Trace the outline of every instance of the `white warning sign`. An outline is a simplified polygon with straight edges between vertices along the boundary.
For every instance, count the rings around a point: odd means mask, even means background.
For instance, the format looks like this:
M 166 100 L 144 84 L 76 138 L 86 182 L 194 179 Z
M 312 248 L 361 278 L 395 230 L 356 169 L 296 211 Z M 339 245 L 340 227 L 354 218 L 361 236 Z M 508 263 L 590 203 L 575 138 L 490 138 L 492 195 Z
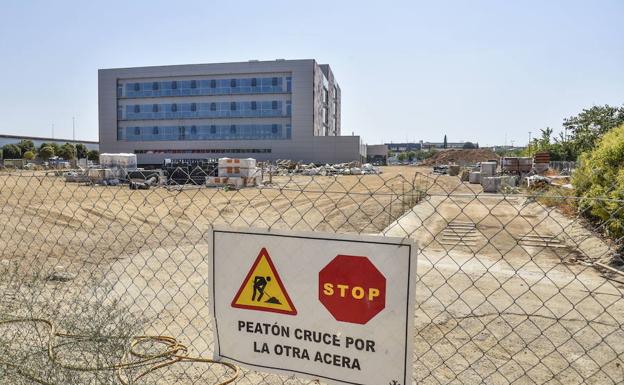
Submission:
M 260 371 L 310 378 L 318 378 L 329 383 L 363 385 L 406 385 L 411 383 L 416 251 L 411 240 L 397 238 L 330 234 L 215 228 L 212 232 L 210 263 L 211 299 L 216 337 L 215 358 Z

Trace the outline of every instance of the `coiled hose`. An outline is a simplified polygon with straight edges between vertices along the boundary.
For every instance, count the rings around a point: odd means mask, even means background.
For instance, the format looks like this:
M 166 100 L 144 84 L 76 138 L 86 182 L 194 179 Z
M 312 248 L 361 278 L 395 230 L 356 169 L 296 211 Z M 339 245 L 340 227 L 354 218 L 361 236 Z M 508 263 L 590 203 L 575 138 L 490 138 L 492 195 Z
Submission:
M 123 369 L 144 368 L 137 376 L 132 379 L 133 382 L 152 372 L 179 362 L 189 362 L 220 365 L 224 366 L 234 371 L 233 375 L 224 381 L 216 383 L 215 385 L 226 385 L 232 383 L 238 378 L 240 371 L 238 367 L 232 364 L 224 362 L 219 362 L 206 358 L 189 356 L 187 347 L 174 338 L 167 336 L 136 336 L 130 337 L 130 346 L 124 353 L 119 363 L 111 365 L 90 367 L 86 366 L 73 365 L 61 362 L 56 358 L 54 342 L 56 338 L 64 338 L 78 340 L 92 340 L 94 336 L 57 332 L 53 323 L 46 319 L 40 318 L 16 318 L 12 319 L 0 319 L 0 325 L 15 324 L 41 324 L 46 326 L 48 332 L 47 355 L 51 362 L 64 369 L 83 372 L 108 371 L 115 371 L 118 379 L 122 385 L 130 385 L 124 378 Z M 42 385 L 58 385 L 42 379 L 21 365 L 0 358 L 0 364 L 13 369 L 17 374 Z M 165 346 L 163 351 L 153 354 L 140 353 L 137 349 L 143 343 L 157 343 Z M 112 339 L 126 337 L 103 337 Z M 101 336 L 96 339 L 101 340 Z M 130 361 L 131 357 L 135 359 Z

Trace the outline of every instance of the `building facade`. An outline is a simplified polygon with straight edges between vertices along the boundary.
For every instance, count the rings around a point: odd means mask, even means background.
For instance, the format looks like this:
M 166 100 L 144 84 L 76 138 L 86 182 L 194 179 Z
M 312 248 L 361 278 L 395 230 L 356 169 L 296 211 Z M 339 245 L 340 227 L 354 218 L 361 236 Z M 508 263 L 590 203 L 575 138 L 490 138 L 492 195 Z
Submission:
M 361 159 L 361 145 L 359 136 L 341 136 L 340 90 L 329 65 L 318 65 L 315 60 L 278 60 L 232 63 L 105 69 L 99 71 L 99 132 L 101 152 L 127 152 L 137 154 L 139 165 L 160 164 L 165 159 L 185 158 L 252 157 L 261 160 L 288 159 L 307 162 L 343 162 Z
M 366 156 L 367 154 L 367 162 L 376 165 L 387 165 L 388 157 L 388 152 L 389 152 L 387 144 L 380 144 L 378 145 L 367 145 Z
M 413 151 L 417 151 L 421 149 L 421 143 L 405 142 L 401 143 L 387 143 L 385 144 L 390 152 L 397 153 Z

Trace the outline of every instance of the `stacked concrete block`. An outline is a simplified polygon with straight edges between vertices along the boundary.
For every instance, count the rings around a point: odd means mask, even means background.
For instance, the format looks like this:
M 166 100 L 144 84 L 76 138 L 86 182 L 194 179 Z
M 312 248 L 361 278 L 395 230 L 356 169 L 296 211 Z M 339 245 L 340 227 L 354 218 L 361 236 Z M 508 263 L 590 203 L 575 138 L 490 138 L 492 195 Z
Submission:
M 240 158 L 220 158 L 218 161 L 218 176 L 241 177 L 251 177 L 255 176 L 258 172 L 256 165 L 256 160 L 252 158 L 238 159 Z
M 481 183 L 481 172 L 479 171 L 471 171 L 469 174 L 469 183 L 473 184 L 477 184 Z
M 218 177 L 208 177 L 206 184 L 209 186 L 228 186 L 238 188 L 261 185 L 261 172 L 256 166 L 256 160 L 252 158 L 241 159 L 237 158 L 220 158 L 218 161 Z
M 499 177 L 491 177 L 485 176 L 481 178 L 481 183 L 484 192 L 493 193 L 495 193 L 499 191 L 501 186 L 501 178 Z
M 497 163 L 495 162 L 482 162 L 480 172 L 481 170 L 481 176 L 484 177 L 492 177 L 496 175 Z
M 481 182 L 484 192 L 495 193 L 500 192 L 502 187 L 515 187 L 517 184 L 517 177 L 513 176 L 499 176 L 497 177 L 483 177 Z
M 226 184 L 227 184 L 229 178 L 227 177 L 222 177 L 218 176 L 220 177 L 207 177 L 206 180 L 206 185 L 208 186 L 215 187 L 222 186 Z
M 105 168 L 118 168 L 130 170 L 133 170 L 137 168 L 137 157 L 135 154 L 125 153 L 101 153 L 99 158 L 100 167 Z

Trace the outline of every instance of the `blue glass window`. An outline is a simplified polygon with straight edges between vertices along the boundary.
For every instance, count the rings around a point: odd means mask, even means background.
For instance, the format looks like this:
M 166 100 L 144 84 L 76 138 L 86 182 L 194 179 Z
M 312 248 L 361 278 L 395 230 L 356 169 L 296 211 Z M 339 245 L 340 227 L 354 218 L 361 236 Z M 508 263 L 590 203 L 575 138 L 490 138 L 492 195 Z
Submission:
M 129 105 L 125 107 L 125 112 L 123 106 L 119 106 L 119 120 L 173 119 L 208 118 L 225 118 L 232 117 L 236 118 L 253 117 L 268 117 L 291 116 L 291 101 L 271 101 L 214 102 L 208 103 L 170 103 L 160 104 L 144 105 Z M 286 103 L 286 108 L 283 107 L 283 103 Z
M 134 82 L 125 84 L 126 90 L 122 93 L 120 97 L 134 98 L 147 97 L 177 96 L 198 95 L 216 95 L 239 94 L 254 93 L 252 94 L 265 93 L 276 93 L 291 92 L 292 82 L 292 77 L 254 77 L 250 78 L 213 79 L 199 80 L 195 79 L 179 81 L 151 82 Z M 284 78 L 286 82 L 286 87 L 283 87 Z
M 274 123 L 272 124 L 247 124 L 235 125 L 173 126 L 161 126 L 118 128 L 117 136 L 118 140 L 137 141 L 166 141 L 189 140 L 260 140 L 264 139 L 283 140 L 290 139 L 290 134 L 291 130 L 290 125 L 286 125 L 286 130 L 282 130 L 283 125 Z

